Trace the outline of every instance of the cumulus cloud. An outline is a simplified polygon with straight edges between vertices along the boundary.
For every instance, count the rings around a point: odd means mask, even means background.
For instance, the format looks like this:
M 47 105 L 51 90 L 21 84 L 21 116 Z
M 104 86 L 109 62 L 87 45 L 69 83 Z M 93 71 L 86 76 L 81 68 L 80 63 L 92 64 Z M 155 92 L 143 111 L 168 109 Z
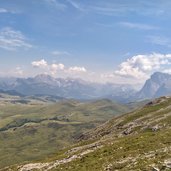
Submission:
M 84 73 L 88 71 L 83 67 L 73 66 L 75 67 L 71 67 L 70 66 L 69 71 L 74 72 L 84 72 Z
M 61 71 L 64 70 L 65 67 L 64 64 L 60 63 L 59 64 L 55 63 L 49 64 L 48 63 L 46 60 L 42 59 L 41 60 L 35 61 L 34 61 L 31 63 L 34 68 L 42 69 L 40 70 L 43 71 L 46 73 L 53 75 L 57 74 L 57 72 L 61 70 Z
M 18 48 L 22 48 L 27 49 L 32 47 L 32 45 L 28 43 L 27 44 L 27 40 L 25 36 L 19 31 L 17 31 L 9 27 L 6 27 L 0 30 L 0 48 L 2 48 L 8 50 L 17 50 Z
M 42 59 L 38 61 L 34 61 L 31 63 L 33 67 L 37 67 L 40 68 L 48 66 L 47 61 L 46 61 L 43 59 Z
M 63 70 L 65 66 L 63 65 L 65 64 L 60 64 L 62 63 L 58 64 L 53 64 L 51 65 L 52 69 L 56 70 L 61 69 L 59 70 Z
M 60 64 L 54 64 L 56 63 L 52 64 L 49 66 L 51 74 L 54 75 L 58 72 L 56 71 L 63 70 L 64 70 L 65 67 L 64 64 L 58 63 Z
M 138 55 L 134 56 L 129 59 L 128 59 L 124 62 L 123 62 L 119 65 L 119 69 L 114 72 L 115 75 L 118 75 L 124 77 L 129 77 L 136 78 L 140 79 L 148 77 L 150 73 L 156 70 L 159 70 L 163 68 L 161 67 L 167 65 L 171 64 L 171 54 L 165 54 L 167 55 L 154 53 L 153 54 L 147 55 Z
M 53 75 L 53 76 L 57 74 L 57 73 L 64 74 L 68 74 L 68 76 L 75 75 L 83 73 L 86 73 L 87 71 L 85 67 L 74 66 L 69 67 L 65 67 L 65 65 L 61 63 L 49 63 L 44 59 L 40 59 L 42 60 L 39 60 L 31 62 L 31 65 L 35 68 L 39 69 L 40 72 L 42 72 L 42 71 L 49 74 Z

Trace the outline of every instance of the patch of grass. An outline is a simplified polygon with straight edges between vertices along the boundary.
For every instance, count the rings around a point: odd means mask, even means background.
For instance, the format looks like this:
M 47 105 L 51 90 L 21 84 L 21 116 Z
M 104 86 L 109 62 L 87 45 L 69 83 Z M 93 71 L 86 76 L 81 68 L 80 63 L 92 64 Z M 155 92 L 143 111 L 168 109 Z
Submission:
M 117 139 L 116 141 L 108 140 L 104 142 L 104 147 L 86 155 L 82 159 L 78 159 L 67 164 L 61 165 L 51 170 L 54 171 L 63 170 L 74 171 L 78 171 L 76 170 L 82 171 L 91 170 L 96 171 L 103 170 L 109 164 L 111 164 L 111 169 L 124 171 L 129 170 L 148 170 L 153 169 L 149 166 L 152 164 L 160 165 L 164 160 L 171 157 L 171 151 L 163 152 L 163 148 L 171 147 L 171 129 L 167 130 L 163 130 L 157 133 L 151 132 L 145 132 L 138 135 L 127 136 L 122 138 Z M 151 157 L 147 156 L 152 153 Z

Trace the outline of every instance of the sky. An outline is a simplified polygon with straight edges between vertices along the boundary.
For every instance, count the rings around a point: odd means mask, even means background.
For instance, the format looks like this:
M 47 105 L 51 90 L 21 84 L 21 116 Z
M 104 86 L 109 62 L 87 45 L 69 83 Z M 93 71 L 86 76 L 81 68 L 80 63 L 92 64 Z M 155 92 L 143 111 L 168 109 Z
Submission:
M 89 81 L 100 82 L 107 82 L 135 84 L 143 83 L 153 73 L 157 71 L 171 73 L 171 34 L 170 30 L 171 26 L 171 1 L 169 0 L 91 0 L 0 0 L 0 77 L 12 76 L 17 77 L 27 77 L 34 76 L 38 74 L 48 74 L 54 77 L 66 77 L 81 78 Z

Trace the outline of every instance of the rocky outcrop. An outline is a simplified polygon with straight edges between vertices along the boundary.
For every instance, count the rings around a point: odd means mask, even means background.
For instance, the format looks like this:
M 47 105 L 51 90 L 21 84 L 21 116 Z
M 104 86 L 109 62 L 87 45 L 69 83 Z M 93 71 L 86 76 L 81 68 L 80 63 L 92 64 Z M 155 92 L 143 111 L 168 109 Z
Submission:
M 45 170 L 47 171 L 52 169 L 60 165 L 68 163 L 74 161 L 72 160 L 80 159 L 87 154 L 91 153 L 96 150 L 103 147 L 104 146 L 100 143 L 92 143 L 87 145 L 74 148 L 66 152 L 66 154 L 69 156 L 63 159 L 54 161 L 55 162 L 43 163 L 30 163 L 25 165 L 19 166 L 17 170 L 20 171 L 32 171 L 36 169 L 41 170 Z

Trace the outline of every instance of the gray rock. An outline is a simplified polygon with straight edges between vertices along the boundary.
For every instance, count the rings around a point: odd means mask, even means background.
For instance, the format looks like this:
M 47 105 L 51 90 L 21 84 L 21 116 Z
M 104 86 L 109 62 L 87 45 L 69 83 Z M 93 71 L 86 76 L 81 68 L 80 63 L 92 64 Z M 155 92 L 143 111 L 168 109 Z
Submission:
M 154 167 L 153 166 L 152 171 L 159 171 L 161 170 L 156 167 Z
M 164 162 L 166 167 L 171 169 L 171 160 L 165 160 L 165 162 Z

